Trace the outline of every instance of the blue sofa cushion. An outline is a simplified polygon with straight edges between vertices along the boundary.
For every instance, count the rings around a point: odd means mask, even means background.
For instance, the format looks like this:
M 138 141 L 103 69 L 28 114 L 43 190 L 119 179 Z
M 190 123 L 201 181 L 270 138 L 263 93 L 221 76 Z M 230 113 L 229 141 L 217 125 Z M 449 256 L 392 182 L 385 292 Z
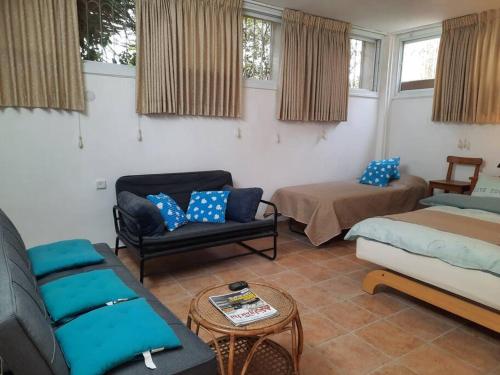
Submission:
M 172 198 L 167 195 L 161 193 L 157 195 L 148 195 L 147 198 L 150 201 L 158 208 L 164 221 L 169 231 L 173 231 L 182 226 L 188 223 L 188 221 L 184 212 Z
M 55 280 L 41 286 L 40 291 L 46 307 L 53 321 L 57 323 L 62 319 L 71 317 L 83 312 L 102 306 L 109 302 L 121 300 L 133 299 L 138 297 L 136 293 L 125 285 L 112 269 L 103 269 L 80 273 Z
M 35 276 L 40 277 L 55 272 L 63 270 L 100 263 L 104 261 L 104 257 L 98 253 L 88 240 L 78 239 L 73 240 L 66 240 L 38 246 L 28 249 L 28 256 L 32 265 L 32 271 Z
M 137 219 L 140 226 L 140 235 L 147 236 L 161 235 L 165 230 L 165 225 L 161 214 L 158 208 L 153 203 L 146 199 L 130 192 L 126 191 L 123 191 L 118 194 L 117 199 L 118 206 L 125 211 Z M 132 221 L 123 215 L 123 220 L 129 232 L 134 233 L 134 235 L 139 235 L 138 230 Z
M 225 216 L 229 193 L 229 191 L 205 191 L 201 192 L 197 191 L 192 192 L 187 212 L 187 217 L 190 222 L 213 223 L 225 223 Z
M 101 375 L 113 368 L 131 360 L 145 351 L 161 348 L 170 349 L 180 347 L 181 343 L 170 326 L 160 317 L 144 299 L 140 298 L 110 306 L 103 307 L 80 316 L 64 325 L 56 330 L 56 337 L 61 347 L 72 375 Z M 148 368 L 144 367 L 144 373 L 148 372 Z
M 244 223 L 250 222 L 256 219 L 255 218 L 259 204 L 263 194 L 263 190 L 257 187 L 251 188 L 237 188 L 227 185 L 222 189 L 231 192 L 228 198 L 226 213 L 226 219 Z

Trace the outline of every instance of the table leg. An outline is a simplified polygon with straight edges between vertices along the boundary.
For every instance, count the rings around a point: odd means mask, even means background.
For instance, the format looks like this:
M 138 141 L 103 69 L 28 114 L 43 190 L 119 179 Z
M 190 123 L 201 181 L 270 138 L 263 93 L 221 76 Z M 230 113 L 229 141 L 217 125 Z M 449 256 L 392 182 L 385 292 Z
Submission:
M 294 369 L 296 374 L 300 374 L 300 357 L 302 353 L 303 349 L 303 335 L 302 326 L 298 313 L 292 322 L 292 330 L 291 328 L 292 336 L 292 353 L 294 365 Z
M 234 370 L 234 366 L 235 346 L 235 335 L 230 335 L 229 351 L 228 364 L 228 369 L 227 374 L 229 375 L 233 375 Z

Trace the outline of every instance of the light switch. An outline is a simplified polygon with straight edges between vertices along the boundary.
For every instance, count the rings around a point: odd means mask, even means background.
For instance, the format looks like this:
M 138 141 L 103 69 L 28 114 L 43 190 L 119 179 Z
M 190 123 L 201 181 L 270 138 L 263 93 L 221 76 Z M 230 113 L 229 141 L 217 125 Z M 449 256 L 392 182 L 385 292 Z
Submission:
M 105 179 L 100 179 L 96 180 L 96 189 L 99 190 L 103 190 L 107 189 L 107 183 Z

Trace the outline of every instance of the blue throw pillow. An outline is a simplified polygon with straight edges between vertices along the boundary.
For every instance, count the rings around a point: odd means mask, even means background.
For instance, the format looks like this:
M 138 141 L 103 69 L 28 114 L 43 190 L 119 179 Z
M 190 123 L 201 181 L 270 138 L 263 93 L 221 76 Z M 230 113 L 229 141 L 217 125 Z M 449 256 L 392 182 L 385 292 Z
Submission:
M 192 222 L 225 223 L 225 216 L 229 193 L 229 191 L 206 191 L 202 192 L 192 191 L 191 197 L 187 213 L 188 220 Z
M 227 185 L 222 188 L 223 190 L 231 192 L 228 199 L 226 214 L 226 219 L 244 223 L 254 221 L 263 192 L 262 188 L 239 188 L 237 189 L 231 186 Z
M 138 297 L 136 293 L 125 285 L 112 269 L 105 269 L 81 273 L 61 278 L 43 285 L 39 288 L 46 307 L 53 321 L 57 323 L 62 319 L 71 317 L 83 312 L 99 307 L 103 306 L 108 302 L 133 299 Z
M 386 168 L 384 166 L 370 163 L 364 172 L 359 182 L 362 184 L 384 187 L 388 186 L 391 176 L 391 174 L 387 172 Z
M 167 195 L 161 193 L 157 195 L 148 195 L 147 198 L 150 201 L 159 209 L 162 216 L 169 231 L 173 231 L 178 228 L 186 224 L 188 221 L 184 212 L 172 198 Z
M 152 308 L 145 299 L 141 298 L 111 306 L 103 307 L 80 316 L 56 330 L 55 335 L 62 349 L 64 356 L 72 375 L 101 375 L 114 368 L 133 359 L 143 352 L 161 348 L 170 349 L 180 347 L 181 343 L 172 329 Z M 144 373 L 150 373 L 145 367 Z
M 383 171 L 387 171 L 390 175 L 390 180 L 396 180 L 400 179 L 400 173 L 399 169 L 400 161 L 400 157 L 394 157 L 394 158 L 378 160 L 374 160 L 369 163 L 373 165 L 378 165 L 382 166 L 382 169 L 386 169 Z
M 68 269 L 90 265 L 100 263 L 104 261 L 104 257 L 98 253 L 88 240 L 78 239 L 57 242 L 38 246 L 28 249 L 28 256 L 32 265 L 32 270 L 35 276 L 40 277 L 55 272 Z

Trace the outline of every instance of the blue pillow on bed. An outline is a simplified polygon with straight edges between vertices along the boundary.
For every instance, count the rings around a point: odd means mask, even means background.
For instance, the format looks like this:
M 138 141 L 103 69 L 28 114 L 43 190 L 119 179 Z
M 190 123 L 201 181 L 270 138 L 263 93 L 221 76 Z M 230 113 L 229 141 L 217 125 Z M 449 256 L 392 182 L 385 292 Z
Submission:
M 388 186 L 390 181 L 395 179 L 399 179 L 400 175 L 399 168 L 400 158 L 396 156 L 396 158 L 380 160 L 374 160 L 369 163 L 363 174 L 360 179 L 360 183 L 370 185 L 382 187 Z

